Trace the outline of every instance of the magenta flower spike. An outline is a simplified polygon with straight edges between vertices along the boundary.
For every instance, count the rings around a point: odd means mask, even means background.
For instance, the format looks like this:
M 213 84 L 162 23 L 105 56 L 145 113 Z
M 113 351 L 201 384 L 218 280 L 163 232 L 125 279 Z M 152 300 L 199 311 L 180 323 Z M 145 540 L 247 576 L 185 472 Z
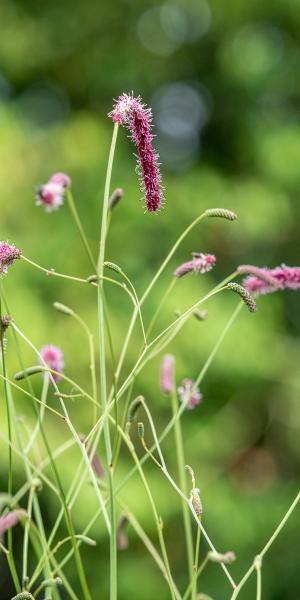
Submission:
M 64 355 L 61 349 L 53 345 L 46 345 L 41 348 L 40 352 L 41 360 L 41 364 L 44 365 L 44 363 L 52 370 L 62 374 L 64 367 Z M 53 375 L 54 381 L 60 381 L 60 376 L 58 375 Z
M 137 148 L 138 154 L 138 170 L 140 175 L 141 189 L 144 194 L 146 203 L 146 208 L 148 212 L 156 212 L 161 208 L 163 201 L 163 195 L 161 187 L 161 177 L 159 169 L 158 156 L 153 147 L 152 120 L 152 111 L 143 104 L 140 96 L 136 97 L 132 95 L 124 93 L 118 99 L 115 103 L 113 109 L 109 114 L 113 121 L 122 125 L 128 129 L 131 135 L 131 139 Z
M 191 272 L 198 274 L 203 274 L 209 272 L 213 267 L 215 265 L 216 259 L 214 255 L 201 253 L 192 253 L 193 259 L 181 265 L 175 270 L 174 275 L 179 278 Z
M 17 248 L 14 244 L 9 244 L 8 242 L 0 241 L 0 275 L 6 275 L 9 267 L 13 265 L 14 261 L 21 257 L 21 250 Z
M 21 510 L 13 510 L 9 512 L 4 516 L 0 517 L 0 538 L 2 538 L 3 534 L 13 527 L 19 522 L 20 518 L 26 514 L 25 511 L 20 509 Z
M 203 396 L 200 391 L 198 387 L 195 387 L 193 379 L 186 378 L 182 380 L 181 385 L 178 389 L 178 393 L 180 401 L 185 404 L 187 409 L 191 410 L 195 408 L 199 404 L 203 398 Z
M 163 393 L 167 394 L 171 394 L 175 388 L 174 373 L 175 359 L 173 355 L 169 354 L 168 355 L 164 355 L 162 360 L 161 367 L 161 389 Z
M 246 290 L 251 293 L 255 293 L 256 295 L 269 293 L 281 290 L 290 289 L 296 290 L 300 288 L 300 267 L 290 267 L 283 264 L 273 269 L 265 268 L 259 269 L 260 273 L 248 276 L 244 281 L 243 284 Z M 267 282 L 266 278 L 271 277 L 276 284 L 276 285 Z

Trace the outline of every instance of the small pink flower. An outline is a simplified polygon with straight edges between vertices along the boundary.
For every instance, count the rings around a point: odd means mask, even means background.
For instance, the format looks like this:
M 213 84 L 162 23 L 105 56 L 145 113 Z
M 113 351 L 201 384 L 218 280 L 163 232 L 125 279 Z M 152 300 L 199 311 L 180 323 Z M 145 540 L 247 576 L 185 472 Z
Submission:
M 5 275 L 7 272 L 9 267 L 12 266 L 15 260 L 21 258 L 21 250 L 17 248 L 14 244 L 10 244 L 4 241 L 0 241 L 0 274 Z
M 140 96 L 136 97 L 123 93 L 115 103 L 113 109 L 109 114 L 113 121 L 126 127 L 130 132 L 132 141 L 136 145 L 138 152 L 138 168 L 140 176 L 141 188 L 145 196 L 146 202 L 146 207 L 148 212 L 157 212 L 163 203 L 163 196 L 160 183 L 161 179 L 159 168 L 158 157 L 153 148 L 152 119 L 152 114 L 151 109 L 145 107 L 141 100 Z
M 174 372 L 175 359 L 174 356 L 169 354 L 170 355 L 164 355 L 162 360 L 161 367 L 161 388 L 162 392 L 166 394 L 170 394 L 175 389 Z
M 2 538 L 3 534 L 10 529 L 16 525 L 19 521 L 21 517 L 26 515 L 25 511 L 21 509 L 17 510 L 14 510 L 9 512 L 4 516 L 0 517 L 0 537 Z
M 36 205 L 43 205 L 47 213 L 57 210 L 63 203 L 66 190 L 71 187 L 71 180 L 69 176 L 63 173 L 56 173 L 51 176 L 47 183 L 38 187 L 36 197 Z
M 192 253 L 193 259 L 181 265 L 175 270 L 174 275 L 179 278 L 190 272 L 198 273 L 203 274 L 209 272 L 213 267 L 215 265 L 216 259 L 214 255 L 201 253 Z
M 187 409 L 191 410 L 195 408 L 201 401 L 203 397 L 198 387 L 195 387 L 193 379 L 186 378 L 182 380 L 181 386 L 177 389 L 180 401 L 185 404 Z
M 60 185 L 64 188 L 70 188 L 71 186 L 71 181 L 70 177 L 67 174 L 59 172 L 54 174 L 50 177 L 49 182 L 55 183 Z
M 48 182 L 38 188 L 36 198 L 36 206 L 43 205 L 46 212 L 51 212 L 56 210 L 63 204 L 64 198 L 64 189 L 62 185 L 57 183 L 52 182 Z
M 40 349 L 41 362 L 42 365 L 46 364 L 50 369 L 59 373 L 63 373 L 64 365 L 64 356 L 62 350 L 57 347 L 53 345 L 46 345 Z M 60 375 L 53 375 L 54 381 L 60 381 Z
M 257 275 L 249 276 L 244 280 L 243 285 L 248 292 L 257 294 L 265 294 L 281 290 L 290 289 L 296 290 L 300 288 L 300 267 L 289 267 L 283 264 L 282 265 L 273 269 L 265 268 L 260 269 L 261 273 L 257 273 Z M 271 277 L 275 284 L 267 282 L 267 277 Z

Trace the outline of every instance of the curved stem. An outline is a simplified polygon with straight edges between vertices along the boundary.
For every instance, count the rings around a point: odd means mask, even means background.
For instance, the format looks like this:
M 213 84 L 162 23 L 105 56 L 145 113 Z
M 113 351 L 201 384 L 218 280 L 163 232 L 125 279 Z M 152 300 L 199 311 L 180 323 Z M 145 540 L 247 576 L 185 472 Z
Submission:
M 77 209 L 74 200 L 72 193 L 68 188 L 66 193 L 68 205 L 73 218 L 76 225 L 78 229 L 81 239 L 89 260 L 90 260 L 93 269 L 96 271 L 96 264 L 84 231 Z

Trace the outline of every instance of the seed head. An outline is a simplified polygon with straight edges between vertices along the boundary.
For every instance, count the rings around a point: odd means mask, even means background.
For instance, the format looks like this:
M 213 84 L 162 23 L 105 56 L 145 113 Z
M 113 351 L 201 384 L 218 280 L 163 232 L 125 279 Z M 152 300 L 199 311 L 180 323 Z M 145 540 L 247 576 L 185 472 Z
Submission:
M 231 221 L 237 219 L 237 215 L 234 212 L 227 209 L 219 208 L 214 208 L 210 209 L 207 209 L 204 214 L 208 217 L 217 217 L 224 218 Z
M 227 288 L 234 292 L 238 294 L 244 302 L 248 308 L 250 312 L 255 312 L 257 308 L 256 303 L 254 299 L 246 289 L 238 284 L 234 283 L 229 283 L 228 285 L 227 283 Z

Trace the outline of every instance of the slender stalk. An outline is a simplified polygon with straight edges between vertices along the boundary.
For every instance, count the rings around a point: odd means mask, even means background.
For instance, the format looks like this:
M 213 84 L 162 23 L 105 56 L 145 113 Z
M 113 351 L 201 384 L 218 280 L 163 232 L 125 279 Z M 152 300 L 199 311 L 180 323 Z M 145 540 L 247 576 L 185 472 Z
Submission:
M 10 444 L 12 443 L 12 433 L 11 414 L 8 393 L 6 378 L 6 368 L 4 347 L 3 332 L 0 340 L 1 352 L 1 357 L 3 377 L 3 382 L 7 420 L 7 425 L 8 437 Z M 13 549 L 13 541 L 12 530 L 11 527 L 8 531 L 8 541 L 9 563 L 11 566 L 11 572 L 14 584 L 17 592 L 21 592 L 21 588 L 17 572 L 15 565 Z M 8 494 L 11 498 L 13 487 L 13 471 L 12 450 L 9 444 L 8 451 Z M 0 319 L 2 316 L 2 303 L 0 297 Z
M 258 557 L 257 558 L 254 562 L 256 571 L 257 579 L 256 598 L 256 600 L 261 600 L 262 594 L 262 584 L 261 559 L 262 558 Z
M 96 264 L 84 231 L 80 217 L 79 217 L 75 202 L 74 201 L 73 195 L 70 189 L 67 189 L 66 193 L 68 205 L 73 218 L 76 225 L 78 229 L 79 233 L 81 239 L 89 260 L 95 272 L 96 272 Z
M 195 575 L 196 581 L 205 568 L 207 564 L 209 561 L 209 555 L 207 554 L 205 558 L 201 564 L 199 566 Z M 191 581 L 185 592 L 182 600 L 187 600 L 190 594 L 192 589 L 193 581 Z
M 184 455 L 184 451 L 181 424 L 180 420 L 176 419 L 174 423 L 174 432 L 177 461 L 179 480 L 179 485 L 186 495 L 187 492 L 187 487 L 185 465 L 186 463 Z M 194 581 L 194 570 L 193 568 L 194 562 L 193 539 L 190 512 L 186 503 L 182 499 L 182 508 L 184 528 L 188 563 L 189 575 L 190 581 Z M 178 408 L 178 400 L 175 388 L 171 395 L 172 411 L 173 417 L 177 414 Z M 195 598 L 194 588 L 193 590 L 193 598 Z
M 103 424 L 106 455 L 108 466 L 109 491 L 110 503 L 110 525 L 111 529 L 110 538 L 110 600 L 117 600 L 117 552 L 116 529 L 116 520 L 114 496 L 113 483 L 112 458 L 112 451 L 110 437 L 109 421 L 106 415 L 107 401 L 106 368 L 105 335 L 104 301 L 103 284 L 103 275 L 105 255 L 105 248 L 107 225 L 108 204 L 111 178 L 113 162 L 118 130 L 118 123 L 114 126 L 108 162 L 105 185 L 102 216 L 97 273 L 99 278 L 98 295 L 99 348 L 100 354 L 100 387 L 104 421 Z
M 29 532 L 32 515 L 33 496 L 36 493 L 32 485 L 29 492 L 29 496 L 27 510 L 27 516 L 24 533 L 23 546 L 23 555 L 22 578 L 22 584 L 23 590 L 27 590 L 28 577 L 27 573 L 28 563 L 28 550 Z
M 44 417 L 47 400 L 47 398 L 49 387 L 49 374 L 45 372 L 43 380 L 43 386 L 42 390 L 40 410 L 39 414 L 39 418 L 34 429 L 26 447 L 24 450 L 25 454 L 28 454 L 34 443 L 39 431 L 40 427 L 40 421 L 42 424 Z
M 200 575 L 197 575 L 199 559 L 200 542 L 201 538 L 201 530 L 199 526 L 198 525 L 197 532 L 196 543 L 195 560 L 194 569 L 192 591 L 192 598 L 197 598 L 197 577 Z

